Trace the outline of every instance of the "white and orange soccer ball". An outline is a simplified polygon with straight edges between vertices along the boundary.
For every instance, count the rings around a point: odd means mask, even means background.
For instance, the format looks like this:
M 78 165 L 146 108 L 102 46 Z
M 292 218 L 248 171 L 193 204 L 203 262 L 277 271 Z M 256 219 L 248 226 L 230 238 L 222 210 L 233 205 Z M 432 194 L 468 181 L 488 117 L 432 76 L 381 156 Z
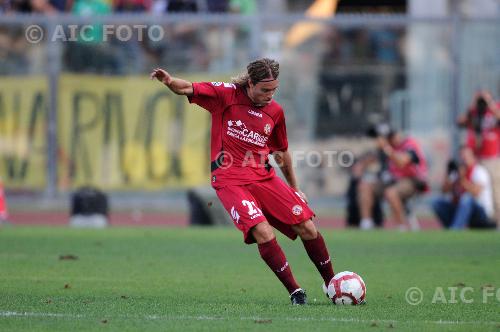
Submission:
M 334 304 L 339 305 L 356 305 L 365 303 L 366 291 L 366 286 L 362 278 L 356 273 L 348 271 L 344 271 L 337 274 L 332 278 L 327 288 L 327 294 Z

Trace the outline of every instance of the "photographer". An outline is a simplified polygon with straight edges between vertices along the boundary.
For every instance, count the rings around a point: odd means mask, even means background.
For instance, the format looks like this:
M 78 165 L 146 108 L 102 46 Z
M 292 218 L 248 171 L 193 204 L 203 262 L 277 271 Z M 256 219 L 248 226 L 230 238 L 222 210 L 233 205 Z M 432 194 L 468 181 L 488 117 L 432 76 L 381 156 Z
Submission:
M 500 130 L 499 126 L 500 116 L 500 105 L 495 102 L 488 91 L 479 91 L 475 96 L 472 103 L 469 107 L 466 113 L 461 115 L 457 120 L 457 124 L 461 127 L 466 128 L 466 145 L 471 148 L 479 159 L 489 159 L 498 157 L 500 149 Z
M 380 149 L 387 160 L 387 167 L 378 178 L 365 178 L 361 179 L 358 189 L 359 194 L 358 198 L 361 211 L 362 220 L 360 226 L 363 230 L 373 228 L 374 225 L 372 213 L 372 209 L 374 202 L 378 197 L 382 197 L 389 203 L 394 219 L 402 230 L 407 229 L 409 220 L 407 220 L 405 210 L 404 203 L 410 198 L 419 193 L 427 190 L 427 185 L 426 181 L 427 173 L 427 167 L 425 158 L 420 146 L 412 137 L 404 137 L 384 123 L 375 127 L 369 134 L 376 140 L 378 148 Z M 411 230 L 417 230 L 420 226 L 417 224 L 409 224 Z
M 468 146 L 463 146 L 460 150 L 461 164 L 451 161 L 448 165 L 447 174 L 442 186 L 442 191 L 445 196 L 440 197 L 433 201 L 432 206 L 443 227 L 453 229 L 462 229 L 467 227 L 474 228 L 495 228 L 496 224 L 492 220 L 494 213 L 491 180 L 487 171 L 482 165 L 478 164 L 472 149 Z

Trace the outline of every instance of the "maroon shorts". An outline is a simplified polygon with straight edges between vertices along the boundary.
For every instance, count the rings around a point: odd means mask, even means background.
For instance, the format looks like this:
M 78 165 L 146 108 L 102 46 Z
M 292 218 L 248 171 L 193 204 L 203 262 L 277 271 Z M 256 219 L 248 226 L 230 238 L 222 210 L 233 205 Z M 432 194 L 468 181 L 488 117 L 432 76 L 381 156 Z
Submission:
M 298 236 L 290 226 L 303 222 L 312 218 L 315 214 L 302 199 L 299 194 L 286 184 L 276 175 L 273 179 L 242 186 L 229 186 L 221 188 L 216 191 L 219 198 L 223 205 L 230 215 L 236 227 L 243 232 L 245 243 L 250 244 L 256 242 L 249 230 L 256 225 L 264 221 L 268 221 L 272 226 L 293 240 Z

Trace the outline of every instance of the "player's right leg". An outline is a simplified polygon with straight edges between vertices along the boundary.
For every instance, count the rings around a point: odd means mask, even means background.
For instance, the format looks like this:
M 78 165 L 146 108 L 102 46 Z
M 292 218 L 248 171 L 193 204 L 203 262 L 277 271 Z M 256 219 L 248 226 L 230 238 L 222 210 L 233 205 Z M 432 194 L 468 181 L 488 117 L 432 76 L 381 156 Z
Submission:
M 251 233 L 254 239 L 256 240 L 261 257 L 282 283 L 288 291 L 291 297 L 292 304 L 300 305 L 305 304 L 307 300 L 305 292 L 300 287 L 295 280 L 288 262 L 284 253 L 277 241 L 271 226 L 267 221 L 265 221 L 258 224 L 251 229 Z
M 249 191 L 243 186 L 229 186 L 217 190 L 217 194 L 223 205 L 231 216 L 236 227 L 243 232 L 244 238 L 244 242 L 248 244 L 257 243 L 259 252 L 261 257 L 282 283 L 288 291 L 291 296 L 292 304 L 305 304 L 305 294 L 295 280 L 288 262 L 284 253 L 277 241 L 272 228 L 263 214 L 259 203 Z

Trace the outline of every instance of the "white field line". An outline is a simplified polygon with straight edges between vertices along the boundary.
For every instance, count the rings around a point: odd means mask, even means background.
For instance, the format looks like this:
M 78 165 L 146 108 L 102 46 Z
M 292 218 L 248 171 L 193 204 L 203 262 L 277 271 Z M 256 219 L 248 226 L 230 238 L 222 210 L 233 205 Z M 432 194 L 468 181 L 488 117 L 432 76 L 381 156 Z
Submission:
M 288 317 L 283 318 L 247 317 L 240 317 L 239 320 L 251 320 L 262 321 L 273 320 L 278 321 L 283 320 L 288 321 L 333 322 L 356 323 L 362 324 L 381 323 L 391 323 L 395 324 L 404 323 L 416 324 L 421 323 L 441 325 L 493 325 L 500 324 L 500 321 L 452 321 L 448 320 L 428 321 L 403 321 L 378 319 L 372 320 L 366 320 L 354 318 L 338 318 L 332 317 L 328 318 Z M 134 316 L 121 315 L 119 316 L 113 316 L 108 318 L 131 319 L 160 320 L 169 320 L 173 321 L 178 320 L 230 320 L 230 318 L 217 316 L 209 316 L 205 315 L 195 316 L 170 316 L 156 315 Z M 34 312 L 0 311 L 0 317 L 40 317 L 53 318 L 92 319 L 96 318 L 93 316 L 88 316 L 80 314 L 48 313 Z M 102 318 L 106 318 L 105 314 Z

